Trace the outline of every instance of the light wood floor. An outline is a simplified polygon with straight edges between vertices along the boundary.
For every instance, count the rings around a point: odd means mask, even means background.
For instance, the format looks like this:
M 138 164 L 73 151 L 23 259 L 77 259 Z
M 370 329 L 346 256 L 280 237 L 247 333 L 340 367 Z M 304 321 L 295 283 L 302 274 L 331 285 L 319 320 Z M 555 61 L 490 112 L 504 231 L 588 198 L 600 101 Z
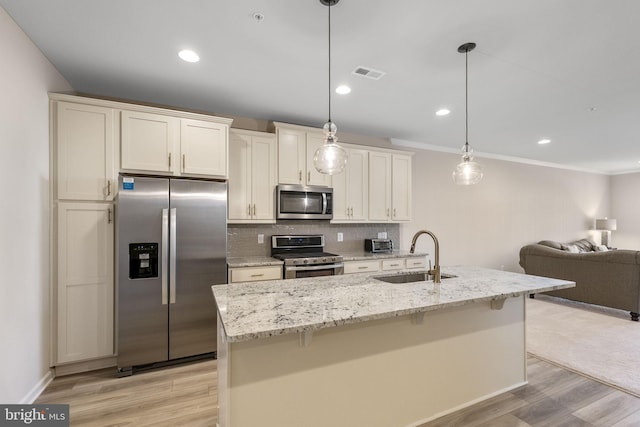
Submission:
M 115 378 L 115 368 L 56 378 L 35 403 L 70 403 L 71 426 L 215 426 L 217 415 L 216 362 L 209 360 L 169 368 L 139 373 L 130 377 Z M 420 427 L 453 426 L 509 427 L 544 426 L 554 427 L 569 426 L 625 427 L 640 426 L 640 399 L 534 357 L 528 357 L 528 385 L 426 424 Z M 279 427 L 266 425 L 257 427 Z

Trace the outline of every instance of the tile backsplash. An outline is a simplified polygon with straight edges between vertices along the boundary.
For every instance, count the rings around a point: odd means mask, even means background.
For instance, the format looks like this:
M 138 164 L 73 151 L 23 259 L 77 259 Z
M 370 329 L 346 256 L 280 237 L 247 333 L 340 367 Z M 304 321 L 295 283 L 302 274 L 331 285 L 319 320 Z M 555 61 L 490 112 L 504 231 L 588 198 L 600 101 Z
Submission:
M 228 257 L 265 256 L 270 256 L 272 235 L 293 234 L 323 234 L 325 238 L 325 251 L 339 253 L 363 252 L 364 248 L 364 238 L 377 238 L 379 232 L 387 232 L 387 238 L 393 239 L 395 245 L 399 240 L 400 229 L 399 224 L 331 224 L 326 221 L 297 220 L 292 221 L 279 221 L 275 224 L 228 224 L 227 233 L 228 238 L 227 249 Z M 258 243 L 258 238 L 261 233 L 264 237 L 263 243 Z M 338 242 L 338 233 L 342 233 L 344 241 Z

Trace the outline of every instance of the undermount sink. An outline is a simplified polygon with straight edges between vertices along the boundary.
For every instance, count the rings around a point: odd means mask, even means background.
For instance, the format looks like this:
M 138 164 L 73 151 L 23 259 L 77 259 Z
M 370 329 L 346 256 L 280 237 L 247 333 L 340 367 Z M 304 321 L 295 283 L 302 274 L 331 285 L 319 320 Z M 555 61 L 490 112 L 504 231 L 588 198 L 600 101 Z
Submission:
M 433 280 L 433 276 L 426 272 L 412 272 L 410 273 L 406 273 L 394 275 L 381 276 L 373 277 L 375 279 L 389 283 L 407 283 L 425 281 L 429 281 Z M 457 277 L 456 275 L 441 273 L 441 279 L 453 278 Z

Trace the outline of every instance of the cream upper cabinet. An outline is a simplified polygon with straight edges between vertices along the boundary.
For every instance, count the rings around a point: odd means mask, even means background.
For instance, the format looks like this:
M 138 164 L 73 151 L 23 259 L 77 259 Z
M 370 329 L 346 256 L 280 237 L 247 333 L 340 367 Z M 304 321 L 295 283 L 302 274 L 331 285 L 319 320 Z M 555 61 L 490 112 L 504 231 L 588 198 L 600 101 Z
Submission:
M 307 132 L 306 137 L 306 185 L 329 186 L 331 185 L 331 176 L 317 171 L 314 165 L 314 156 L 317 149 L 324 144 L 324 135 L 321 133 L 315 133 Z
M 157 114 L 134 111 L 121 111 L 121 169 L 129 170 L 173 173 L 179 170 L 175 163 L 179 163 L 177 152 L 179 148 L 180 126 L 180 119 L 173 117 Z
M 283 127 L 277 127 L 276 132 L 278 144 L 278 183 L 283 184 L 293 184 L 326 186 L 330 185 L 331 179 L 329 175 L 319 173 L 315 168 L 313 164 L 313 159 L 315 152 L 324 142 L 322 133 Z
M 408 155 L 404 155 L 392 154 L 392 189 L 391 193 L 392 197 L 392 221 L 410 221 L 412 218 L 412 158 Z
M 227 169 L 228 125 L 214 122 L 174 117 L 169 115 L 123 110 L 121 114 L 121 170 L 165 173 L 175 175 L 186 175 L 209 176 L 221 178 L 227 178 Z
M 275 135 L 267 133 L 230 129 L 229 156 L 228 217 L 230 222 L 239 223 L 255 222 L 270 223 L 275 222 L 274 193 L 277 182 L 277 162 L 276 153 L 277 149 Z
M 371 151 L 369 155 L 369 221 L 396 222 L 410 221 L 412 217 L 412 174 L 411 170 L 412 160 L 410 155 L 397 154 Z
M 53 125 L 55 129 L 53 147 L 55 153 L 57 178 L 56 183 L 57 198 L 67 200 L 81 200 L 108 201 L 113 199 L 116 184 L 115 149 L 114 110 L 110 108 L 58 101 L 53 103 L 55 113 Z
M 84 203 L 60 202 L 58 206 L 57 274 L 57 340 L 56 363 L 64 363 L 114 355 L 114 239 L 113 206 L 109 203 Z
M 225 178 L 227 175 L 227 149 L 228 145 L 227 141 L 228 127 L 222 124 L 197 120 L 187 119 L 181 119 L 180 145 L 181 159 L 181 163 L 180 168 L 181 174 L 190 174 L 216 176 Z
M 369 153 L 369 221 L 375 221 L 386 222 L 391 220 L 391 154 L 384 152 L 377 152 L 373 151 Z
M 345 148 L 348 156 L 347 164 L 344 172 L 331 176 L 332 181 L 334 210 L 333 215 L 333 221 L 356 221 L 363 222 L 368 219 L 368 188 L 369 184 L 368 169 L 369 151 L 363 149 Z

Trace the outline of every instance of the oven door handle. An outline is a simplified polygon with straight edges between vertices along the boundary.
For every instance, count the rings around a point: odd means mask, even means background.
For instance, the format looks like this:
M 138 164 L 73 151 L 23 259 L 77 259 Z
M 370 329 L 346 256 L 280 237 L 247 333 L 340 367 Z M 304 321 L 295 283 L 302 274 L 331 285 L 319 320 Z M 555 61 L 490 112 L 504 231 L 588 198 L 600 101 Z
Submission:
M 336 263 L 334 264 L 315 265 L 307 266 L 285 266 L 285 270 L 290 271 L 306 271 L 321 270 L 341 268 L 345 265 L 342 263 Z

